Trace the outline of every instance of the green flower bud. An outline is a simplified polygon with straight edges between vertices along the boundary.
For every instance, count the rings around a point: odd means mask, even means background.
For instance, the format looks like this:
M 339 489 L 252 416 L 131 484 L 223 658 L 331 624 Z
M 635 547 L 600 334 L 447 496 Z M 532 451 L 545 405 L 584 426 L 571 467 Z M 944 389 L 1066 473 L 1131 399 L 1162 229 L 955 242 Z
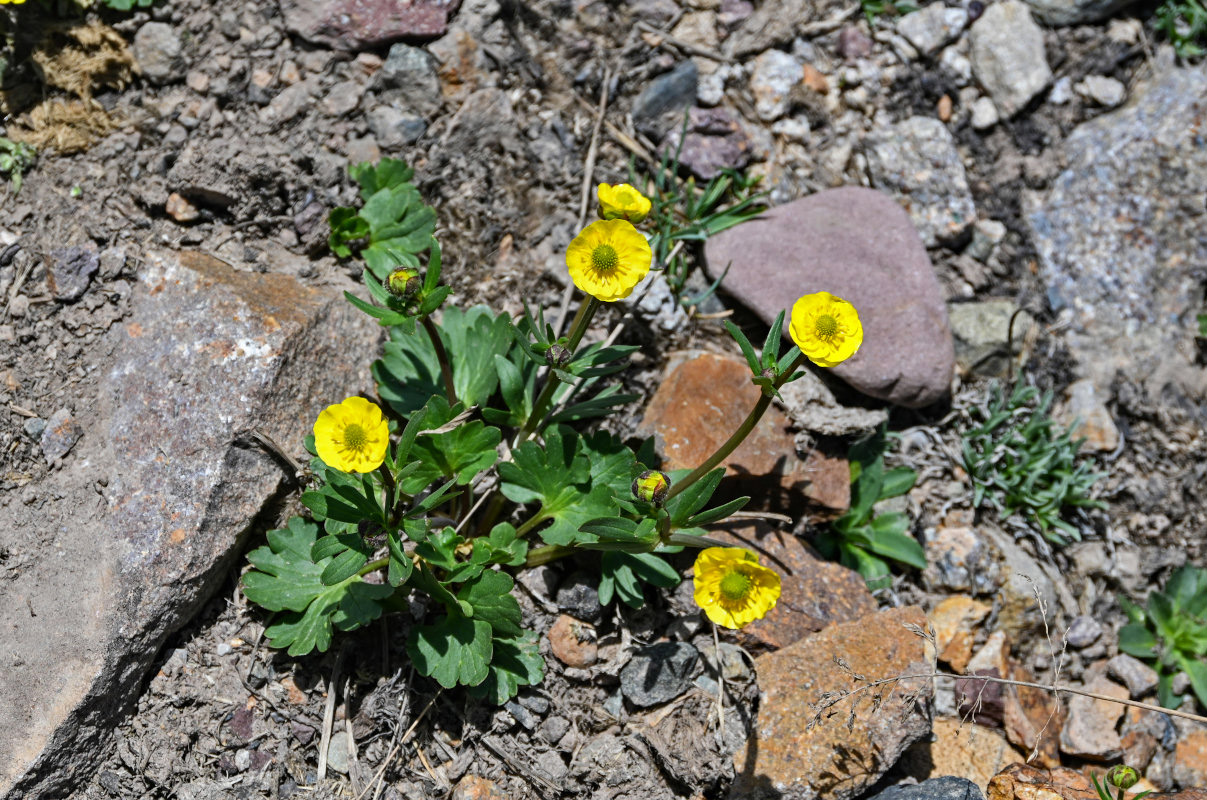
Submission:
M 1106 772 L 1106 782 L 1120 789 L 1129 789 L 1140 781 L 1140 776 L 1137 770 L 1129 766 L 1123 765 L 1116 765 Z
M 553 368 L 561 368 L 565 366 L 571 358 L 572 354 L 570 350 L 563 346 L 555 343 L 548 348 L 545 353 L 545 358 L 548 365 Z
M 402 300 L 411 300 L 422 288 L 423 282 L 418 271 L 410 268 L 399 268 L 390 273 L 387 279 L 386 287 L 391 294 Z
M 670 480 L 666 474 L 660 471 L 648 470 L 640 474 L 632 483 L 631 490 L 635 497 L 656 506 L 661 506 L 665 500 L 670 487 Z

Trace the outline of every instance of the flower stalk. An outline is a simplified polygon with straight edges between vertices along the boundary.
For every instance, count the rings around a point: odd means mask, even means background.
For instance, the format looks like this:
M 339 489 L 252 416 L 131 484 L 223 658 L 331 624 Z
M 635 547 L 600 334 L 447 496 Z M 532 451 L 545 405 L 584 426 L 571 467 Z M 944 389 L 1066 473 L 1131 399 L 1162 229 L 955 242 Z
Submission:
M 439 331 L 429 314 L 421 317 L 421 323 L 432 341 L 434 350 L 441 368 L 441 373 L 446 393 L 450 406 L 455 406 L 458 402 L 452 371 L 450 359 L 440 336 Z
M 773 393 L 765 391 L 746 418 L 724 444 L 689 475 L 673 484 L 667 494 L 667 500 L 677 495 L 717 467 L 737 448 L 754 429 L 771 403 Z M 773 384 L 773 388 L 777 390 L 802 366 L 806 357 L 802 353 L 778 376 Z

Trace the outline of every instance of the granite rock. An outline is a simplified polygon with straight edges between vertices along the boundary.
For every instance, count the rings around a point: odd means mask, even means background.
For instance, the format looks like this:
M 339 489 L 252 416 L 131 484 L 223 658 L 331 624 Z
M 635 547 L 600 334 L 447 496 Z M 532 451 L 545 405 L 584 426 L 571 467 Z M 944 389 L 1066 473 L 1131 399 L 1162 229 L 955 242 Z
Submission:
M 869 797 L 868 800 L 983 800 L 983 795 L 978 785 L 965 778 L 953 776 L 942 776 L 927 779 L 916 784 L 897 784 Z
M 628 701 L 637 707 L 648 707 L 669 702 L 688 690 L 699 668 L 699 652 L 691 645 L 684 642 L 661 642 L 637 651 L 621 671 L 620 676 L 621 690 Z
M 1161 67 L 1153 78 L 1136 89 L 1129 105 L 1078 126 L 1065 142 L 1066 170 L 1055 178 L 1046 194 L 1023 195 L 1026 215 L 1039 255 L 1040 276 L 1046 285 L 1049 305 L 1071 316 L 1070 344 L 1078 360 L 1078 376 L 1088 378 L 1106 394 L 1119 371 L 1155 395 L 1167 386 L 1196 397 L 1207 395 L 1207 373 L 1196 361 L 1194 314 L 1202 308 L 1203 284 L 1195 265 L 1207 264 L 1207 239 L 1202 238 L 1203 186 L 1207 184 L 1207 152 L 1200 135 L 1187 121 L 1207 118 L 1207 65 L 1190 68 Z
M 1061 730 L 1060 750 L 1067 755 L 1098 761 L 1108 761 L 1118 758 L 1122 753 L 1122 743 L 1116 727 L 1125 710 L 1123 705 L 1074 694 L 1068 701 L 1068 715 Z M 1104 677 L 1099 677 L 1090 681 L 1085 688 L 1089 691 L 1123 700 L 1129 699 L 1129 692 L 1123 687 Z
M 949 394 L 954 356 L 941 290 L 923 245 L 907 214 L 888 195 L 855 186 L 823 191 L 775 208 L 757 218 L 710 238 L 704 245 L 708 271 L 715 277 L 730 266 L 726 284 L 732 294 L 768 324 L 803 294 L 825 290 L 849 300 L 859 311 L 865 336 L 859 353 L 830 372 L 865 394 L 907 407 L 927 406 Z M 851 226 L 851 220 L 861 220 L 861 226 Z
M 0 727 L 22 734 L 0 739 L 0 796 L 61 796 L 75 779 L 90 773 L 103 755 L 108 732 L 138 698 L 137 687 L 168 636 L 188 621 L 224 580 L 258 513 L 292 482 L 275 459 L 248 440 L 245 432 L 256 428 L 297 454 L 313 418 L 329 403 L 370 384 L 367 361 L 348 357 L 347 341 L 370 343 L 380 334 L 372 321 L 352 308 L 338 291 L 311 289 L 284 275 L 241 272 L 200 253 L 146 253 L 131 295 L 131 314 L 93 348 L 107 360 L 97 364 L 98 383 L 75 399 L 83 434 L 62 469 L 47 474 L 38 492 L 60 498 L 31 518 L 23 506 L 0 507 L 0 547 L 18 554 L 52 538 L 63 557 L 37 560 L 10 576 L 0 597 L 0 676 L 6 700 L 0 704 Z

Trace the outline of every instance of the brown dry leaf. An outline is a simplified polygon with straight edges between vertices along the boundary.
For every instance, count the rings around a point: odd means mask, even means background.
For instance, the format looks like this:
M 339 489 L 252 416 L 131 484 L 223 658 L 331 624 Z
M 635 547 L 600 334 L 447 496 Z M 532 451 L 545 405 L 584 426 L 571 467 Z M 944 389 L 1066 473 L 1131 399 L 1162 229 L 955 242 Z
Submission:
M 136 63 L 123 37 L 109 26 L 94 21 L 87 24 L 69 27 L 55 26 L 49 27 L 31 56 L 45 84 L 70 92 L 83 100 L 91 99 L 93 90 L 104 87 L 122 89 L 129 83 L 136 69 Z
M 32 145 L 38 150 L 53 149 L 62 154 L 69 154 L 84 150 L 96 140 L 121 124 L 118 120 L 95 101 L 52 99 L 43 101 L 9 127 L 8 134 L 10 139 Z

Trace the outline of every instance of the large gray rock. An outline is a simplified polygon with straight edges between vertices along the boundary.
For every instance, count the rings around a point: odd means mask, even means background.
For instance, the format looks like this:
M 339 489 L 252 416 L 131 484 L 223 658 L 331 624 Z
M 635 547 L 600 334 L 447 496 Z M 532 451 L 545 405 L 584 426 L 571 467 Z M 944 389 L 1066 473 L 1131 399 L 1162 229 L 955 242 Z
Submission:
M 0 798 L 63 797 L 72 782 L 93 770 L 114 722 L 137 701 L 141 681 L 167 636 L 182 626 L 229 575 L 233 560 L 256 517 L 288 483 L 280 464 L 249 440 L 248 431 L 262 431 L 293 453 L 321 408 L 369 386 L 365 360 L 375 349 L 377 328 L 334 291 L 310 289 L 283 275 L 239 272 L 208 255 L 148 254 L 132 296 L 132 315 L 94 346 L 96 383 L 73 399 L 83 434 L 58 469 L 24 491 L 30 502 L 0 505 L 0 551 L 8 554 L 6 578 L 0 586 L 0 731 Z
M 928 779 L 913 785 L 903 784 L 893 785 L 873 796 L 868 800 L 982 800 L 983 794 L 976 784 L 965 778 L 950 776 L 942 776 Z
M 730 266 L 724 287 L 768 324 L 803 295 L 824 290 L 848 300 L 858 309 L 864 330 L 863 346 L 855 356 L 831 370 L 834 374 L 867 395 L 909 407 L 927 406 L 948 394 L 954 363 L 953 347 L 941 291 L 928 256 L 908 215 L 887 195 L 860 187 L 846 187 L 821 192 L 775 208 L 760 217 L 710 238 L 704 246 L 708 270 L 715 278 Z
M 893 195 L 907 211 L 928 247 L 956 238 L 975 220 L 975 209 L 964 167 L 952 136 L 944 124 L 937 119 L 919 116 L 876 130 L 868 136 L 864 147 L 870 177 L 874 186 Z
M 1043 33 L 1032 17 L 1028 7 L 1017 0 L 991 4 L 970 29 L 970 53 L 975 77 L 990 95 L 1002 117 L 1009 118 L 1022 109 L 1049 84 L 1053 76 L 1045 55 Z
M 1079 126 L 1065 142 L 1066 170 L 1055 179 L 1047 193 L 1024 196 L 1026 215 L 1040 259 L 1040 275 L 1046 284 L 1048 301 L 1055 310 L 1071 312 L 1072 328 L 1068 334 L 1081 376 L 1089 378 L 1109 397 L 1108 388 L 1118 372 L 1157 393 L 1169 384 L 1197 398 L 1207 395 L 1207 373 L 1195 363 L 1195 316 L 1203 304 L 1202 266 L 1207 263 L 1203 187 L 1207 185 L 1207 153 L 1202 133 L 1193 122 L 1207 116 L 1207 66 L 1179 70 L 1169 65 L 1137 90 L 1130 105 Z

